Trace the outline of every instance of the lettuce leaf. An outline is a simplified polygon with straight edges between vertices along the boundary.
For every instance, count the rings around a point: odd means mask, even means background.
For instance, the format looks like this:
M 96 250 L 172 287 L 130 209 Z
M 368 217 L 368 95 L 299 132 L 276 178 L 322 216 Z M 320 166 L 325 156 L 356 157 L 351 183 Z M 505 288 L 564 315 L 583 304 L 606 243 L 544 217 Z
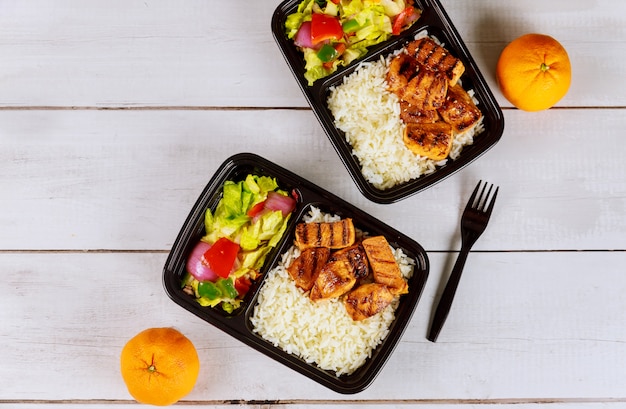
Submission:
M 298 7 L 297 12 L 288 15 L 285 24 L 286 33 L 289 40 L 294 38 L 303 22 L 311 20 L 312 9 L 315 2 L 315 0 L 303 0 Z
M 338 14 L 340 22 L 344 23 L 349 20 L 355 20 L 358 24 L 358 29 L 353 37 L 347 37 L 345 41 L 347 48 L 339 58 L 333 62 L 332 66 L 324 65 L 322 60 L 317 55 L 317 50 L 309 48 L 300 48 L 304 55 L 305 67 L 305 72 L 304 76 L 310 87 L 317 80 L 325 77 L 336 71 L 339 66 L 344 66 L 364 56 L 367 52 L 369 47 L 388 40 L 392 35 L 392 25 L 393 17 L 400 13 L 406 6 L 406 0 L 353 0 L 349 1 L 342 1 L 335 10 L 331 7 L 329 11 L 320 7 L 316 6 L 315 12 L 322 12 L 333 15 Z M 311 14 L 314 10 L 315 0 L 303 0 L 299 5 L 297 11 L 286 17 L 285 28 L 288 39 L 294 39 L 302 23 L 311 20 Z
M 277 182 L 275 178 L 264 176 L 248 175 L 244 181 L 237 182 L 229 181 L 225 182 L 223 188 L 223 195 L 214 212 L 210 209 L 206 209 L 204 222 L 206 233 L 202 240 L 211 244 L 221 237 L 227 237 L 233 241 L 238 242 L 243 252 L 249 252 L 255 250 L 261 246 L 270 248 L 275 246 L 284 232 L 290 215 L 284 218 L 281 211 L 267 211 L 263 213 L 252 223 L 253 219 L 246 214 L 253 206 L 266 200 L 269 192 L 279 191 Z

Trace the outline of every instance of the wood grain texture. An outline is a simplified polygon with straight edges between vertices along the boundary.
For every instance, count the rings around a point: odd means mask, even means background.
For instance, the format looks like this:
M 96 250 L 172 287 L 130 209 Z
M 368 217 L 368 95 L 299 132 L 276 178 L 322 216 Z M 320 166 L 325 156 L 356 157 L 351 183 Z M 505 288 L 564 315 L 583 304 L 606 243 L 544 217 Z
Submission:
M 311 111 L 274 110 L 196 111 L 0 111 L 0 190 L 9 193 L 1 197 L 0 227 L 14 233 L 0 236 L 0 249 L 73 249 L 168 250 L 192 205 L 217 168 L 231 155 L 241 152 L 257 153 L 355 204 L 419 241 L 428 250 L 458 250 L 459 215 L 479 178 L 502 186 L 495 212 L 486 233 L 476 245 L 476 250 L 626 250 L 626 179 L 626 151 L 622 147 L 626 118 L 610 109 L 590 110 L 557 110 L 532 114 L 513 110 L 505 112 L 506 130 L 500 142 L 480 159 L 445 182 L 392 206 L 372 204 L 358 191 Z M 591 115 L 604 129 L 599 135 L 586 126 Z
M 278 409 L 282 408 L 295 409 L 310 409 L 331 406 L 338 409 L 344 409 L 365 406 L 372 409 L 387 409 L 408 407 L 427 408 L 435 407 L 439 409 L 473 409 L 485 407 L 496 409 L 531 409 L 541 406 L 549 405 L 550 408 L 559 409 L 618 409 L 623 407 L 624 403 L 617 399 L 608 399 L 602 402 L 583 402 L 579 400 L 573 401 L 565 399 L 528 401 L 524 400 L 508 400 L 504 402 L 485 400 L 466 400 L 460 401 L 448 400 L 388 401 L 390 402 L 357 400 L 351 401 L 322 401 L 313 399 L 304 401 L 247 401 L 237 400 L 227 401 L 211 400 L 195 401 L 183 400 L 177 405 L 203 409 L 228 409 L 233 407 L 249 409 Z M 0 402 L 0 408 L 14 408 L 17 403 L 20 409 L 64 409 L 79 405 L 92 409 L 101 409 L 113 407 L 120 409 L 135 409 L 139 405 L 125 401 L 88 401 L 74 400 L 61 403 L 43 402 Z
M 4 2 L 0 15 L 0 55 L 4 56 L 0 69 L 1 106 L 64 106 L 130 107 L 141 106 L 281 107 L 292 106 L 305 107 L 306 103 L 272 36 L 270 21 L 278 0 L 266 0 L 235 4 L 225 7 L 214 1 L 188 0 L 183 6 L 170 1 L 88 1 L 77 6 L 75 0 L 49 2 L 39 0 L 26 2 Z M 527 32 L 540 32 L 552 35 L 564 44 L 570 55 L 574 69 L 571 91 L 558 105 L 567 107 L 626 106 L 626 95 L 615 85 L 615 79 L 622 76 L 622 60 L 620 50 L 625 47 L 626 5 L 612 1 L 533 1 L 522 7 L 516 0 L 492 0 L 478 2 L 446 1 L 442 3 L 491 86 L 495 86 L 494 73 L 497 57 L 508 41 Z M 502 106 L 512 106 L 492 87 Z M 597 47 L 602 42 L 608 47 Z
M 169 300 L 162 287 L 160 277 L 166 254 L 142 253 L 88 253 L 0 254 L 0 269 L 6 275 L 0 286 L 2 332 L 0 342 L 11 347 L 0 349 L 0 377 L 3 381 L 1 400 L 60 400 L 73 399 L 120 400 L 129 399 L 118 371 L 119 352 L 126 341 L 144 327 L 174 326 L 188 336 L 198 349 L 202 365 L 198 383 L 188 400 L 288 400 L 325 399 L 407 400 L 580 399 L 626 398 L 621 392 L 626 365 L 626 330 L 623 325 L 626 316 L 625 283 L 622 279 L 626 253 L 570 252 L 564 253 L 471 253 L 453 308 L 437 343 L 428 342 L 425 337 L 436 296 L 454 259 L 454 254 L 431 253 L 431 275 L 421 300 L 403 338 L 380 375 L 367 390 L 355 396 L 338 395 L 257 352 L 196 317 Z

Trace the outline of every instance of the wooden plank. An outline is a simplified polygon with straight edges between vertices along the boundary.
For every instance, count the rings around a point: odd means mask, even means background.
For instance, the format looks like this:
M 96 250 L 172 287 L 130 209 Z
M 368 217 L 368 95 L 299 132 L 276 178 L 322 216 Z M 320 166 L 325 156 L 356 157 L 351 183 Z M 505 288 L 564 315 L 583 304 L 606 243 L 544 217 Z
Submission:
M 490 227 L 476 245 L 476 250 L 626 250 L 626 180 L 626 151 L 622 150 L 626 117 L 612 110 L 555 110 L 532 114 L 507 110 L 505 132 L 500 142 L 480 159 L 456 175 L 422 193 L 391 205 L 376 205 L 359 193 L 312 113 L 305 110 L 166 111 L 0 111 L 0 192 L 0 229 L 0 249 L 72 249 L 169 250 L 189 210 L 214 172 L 228 156 L 241 152 L 255 152 L 333 192 L 416 239 L 428 250 L 457 250 L 459 245 L 459 217 L 471 190 L 480 178 L 502 186 Z M 593 118 L 598 130 L 590 133 L 588 124 Z
M 118 370 L 119 352 L 126 341 L 144 327 L 175 326 L 193 341 L 200 354 L 201 374 L 195 389 L 187 398 L 192 401 L 322 401 L 364 400 L 379 401 L 448 400 L 452 403 L 482 403 L 505 403 L 509 400 L 596 402 L 625 401 L 623 382 L 626 371 L 626 301 L 622 267 L 626 261 L 626 252 L 504 253 L 471 253 L 452 311 L 437 343 L 425 340 L 432 307 L 454 257 L 445 253 L 431 253 L 431 274 L 421 300 L 403 338 L 380 375 L 366 391 L 356 395 L 338 395 L 235 340 L 174 304 L 163 291 L 160 276 L 166 255 L 161 253 L 20 253 L 0 252 L 0 270 L 4 272 L 0 285 L 3 307 L 0 311 L 0 356 L 1 402 L 13 401 L 102 400 L 130 400 Z
M 2 4 L 0 16 L 0 53 L 4 60 L 0 67 L 1 91 L 0 107 L 42 106 L 91 106 L 104 107 L 203 106 L 306 107 L 306 103 L 272 36 L 270 24 L 272 13 L 280 2 L 268 0 L 234 4 L 226 8 L 218 2 L 188 1 L 183 6 L 165 1 L 138 2 L 118 0 L 102 3 L 92 0 L 88 6 L 75 0 L 48 2 L 40 0 Z M 521 6 L 515 0 L 493 1 L 467 3 L 447 0 L 443 4 L 502 105 L 511 106 L 499 93 L 493 75 L 498 55 L 507 42 L 526 32 L 540 32 L 553 35 L 567 47 L 573 64 L 574 80 L 570 91 L 558 106 L 626 106 L 626 96 L 614 83 L 622 74 L 621 52 L 626 38 L 622 29 L 626 24 L 626 4 L 607 0 L 592 2 L 571 1 L 535 2 L 537 6 Z M 602 40 L 615 47 L 597 47 Z
M 558 402 L 541 400 L 537 402 L 522 403 L 517 400 L 511 400 L 511 403 L 499 403 L 489 400 L 451 402 L 435 400 L 415 401 L 391 401 L 387 403 L 363 401 L 358 400 L 351 402 L 335 401 L 331 400 L 312 402 L 276 402 L 270 401 L 266 402 L 252 401 L 248 402 L 236 400 L 229 402 L 213 401 L 209 400 L 195 401 L 182 400 L 177 404 L 198 408 L 227 409 L 235 407 L 242 409 L 313 409 L 331 406 L 337 409 L 349 409 L 366 405 L 371 409 L 388 409 L 408 406 L 422 408 L 429 408 L 435 406 L 439 409 L 474 409 L 483 407 L 493 409 L 532 409 L 542 405 L 548 405 L 552 409 L 621 409 L 625 403 L 608 399 L 599 402 L 575 401 Z M 6 403 L 0 402 L 0 408 L 14 408 L 18 404 L 20 409 L 64 409 L 82 405 L 91 409 L 104 409 L 109 408 L 113 405 L 119 409 L 137 409 L 137 403 L 126 403 L 118 401 L 103 403 L 98 403 L 91 401 L 67 401 L 63 403 L 32 403 L 28 401 L 18 401 Z

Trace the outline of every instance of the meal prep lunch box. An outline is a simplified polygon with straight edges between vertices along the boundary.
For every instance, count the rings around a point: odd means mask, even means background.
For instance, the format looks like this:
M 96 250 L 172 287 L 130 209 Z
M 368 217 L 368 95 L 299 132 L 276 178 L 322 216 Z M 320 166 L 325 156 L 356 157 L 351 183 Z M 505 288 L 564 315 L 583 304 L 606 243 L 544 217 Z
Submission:
M 502 112 L 474 60 L 442 6 L 437 0 L 415 0 L 415 6 L 421 9 L 422 13 L 419 19 L 410 27 L 399 35 L 377 45 L 370 47 L 366 56 L 338 69 L 335 73 L 316 81 L 310 87 L 304 77 L 305 70 L 303 54 L 286 35 L 285 26 L 286 17 L 297 10 L 300 0 L 287 0 L 279 5 L 273 15 L 271 26 L 275 40 L 305 97 L 350 175 L 363 195 L 372 201 L 383 204 L 393 203 L 417 193 L 445 179 L 467 166 L 486 152 L 497 143 L 503 133 L 504 123 Z M 455 160 L 449 159 L 446 164 L 437 168 L 434 172 L 384 190 L 378 189 L 366 180 L 361 171 L 361 166 L 343 132 L 335 127 L 333 115 L 326 104 L 330 88 L 341 84 L 344 78 L 354 72 L 361 62 L 380 60 L 381 56 L 386 57 L 401 49 L 419 34 L 425 31 L 444 44 L 445 48 L 462 61 L 465 67 L 465 71 L 461 78 L 464 90 L 472 89 L 483 116 L 484 131 L 475 136 L 473 144 L 464 147 L 459 157 Z
M 244 153 L 231 156 L 222 164 L 206 186 L 182 226 L 164 266 L 163 279 L 166 292 L 173 301 L 188 311 L 244 343 L 317 382 L 337 392 L 347 394 L 359 392 L 368 387 L 380 371 L 399 341 L 410 320 L 419 300 L 428 276 L 429 264 L 427 254 L 420 244 L 340 198 L 291 172 L 255 154 Z M 393 247 L 402 249 L 406 255 L 415 261 L 413 276 L 408 279 L 409 293 L 401 296 L 395 319 L 390 326 L 388 335 L 374 350 L 371 357 L 356 371 L 348 375 L 337 376 L 335 372 L 321 369 L 315 364 L 309 363 L 298 357 L 287 353 L 255 333 L 250 319 L 257 300 L 259 290 L 263 285 L 266 274 L 279 263 L 281 256 L 293 245 L 295 227 L 309 211 L 312 205 L 325 212 L 353 219 L 355 227 L 372 235 L 384 235 Z M 223 182 L 230 180 L 237 181 L 242 180 L 249 174 L 274 177 L 282 190 L 290 192 L 296 200 L 296 207 L 288 223 L 287 230 L 277 245 L 269 254 L 261 271 L 261 277 L 253 283 L 240 308 L 229 315 L 219 308 L 203 307 L 190 295 L 183 291 L 182 281 L 186 271 L 186 260 L 195 245 L 204 235 L 204 216 L 207 208 L 214 210 L 221 198 Z

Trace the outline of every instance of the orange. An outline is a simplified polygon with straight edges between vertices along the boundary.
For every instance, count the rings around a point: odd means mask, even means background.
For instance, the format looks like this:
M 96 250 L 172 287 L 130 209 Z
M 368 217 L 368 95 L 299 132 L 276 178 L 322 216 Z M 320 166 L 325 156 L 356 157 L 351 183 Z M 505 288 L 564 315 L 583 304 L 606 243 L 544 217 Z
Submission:
M 162 406 L 170 405 L 176 402 L 189 393 L 194 388 L 199 372 L 199 360 L 196 349 L 190 340 L 178 331 L 172 328 L 150 328 L 141 332 L 128 341 L 122 350 L 120 359 L 122 376 L 130 394 L 140 403 Z
M 571 64 L 566 50 L 558 41 L 548 35 L 538 34 L 526 34 L 514 40 L 507 45 L 502 52 L 497 63 L 496 76 L 499 88 L 506 99 L 519 109 L 527 111 L 538 111 L 547 109 L 555 105 L 560 99 L 566 95 L 571 83 Z

